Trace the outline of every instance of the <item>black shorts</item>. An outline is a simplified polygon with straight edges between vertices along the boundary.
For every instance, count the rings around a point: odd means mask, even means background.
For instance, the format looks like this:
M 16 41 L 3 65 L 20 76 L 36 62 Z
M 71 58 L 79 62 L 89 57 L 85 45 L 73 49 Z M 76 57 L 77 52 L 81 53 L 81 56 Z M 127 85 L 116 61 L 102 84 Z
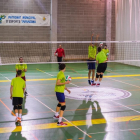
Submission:
M 13 97 L 12 99 L 12 103 L 14 106 L 19 105 L 21 105 L 23 102 L 23 98 L 19 97 Z
M 99 65 L 98 63 L 97 72 L 98 73 L 104 73 L 106 71 L 107 67 L 107 63 L 100 63 Z

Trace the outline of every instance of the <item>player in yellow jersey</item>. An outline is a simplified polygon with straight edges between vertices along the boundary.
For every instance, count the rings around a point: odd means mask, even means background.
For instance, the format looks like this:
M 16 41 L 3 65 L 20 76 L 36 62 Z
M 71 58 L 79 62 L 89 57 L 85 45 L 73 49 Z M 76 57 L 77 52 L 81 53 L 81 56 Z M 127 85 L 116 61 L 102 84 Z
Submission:
M 109 49 L 107 49 L 107 45 L 104 45 L 104 49 L 101 50 L 105 53 L 105 54 L 107 58 L 108 61 L 109 52 Z
M 12 79 L 11 83 L 10 92 L 10 99 L 12 99 L 12 103 L 14 107 L 14 109 L 16 116 L 16 120 L 14 121 L 18 122 L 21 122 L 22 110 L 23 99 L 24 95 L 25 85 L 25 81 L 21 78 L 22 72 L 23 71 L 19 70 L 17 72 L 17 77 Z
M 97 44 L 90 44 L 88 48 L 88 64 L 87 62 L 89 72 L 88 73 L 88 81 L 89 85 L 93 85 L 94 81 L 95 71 L 95 66 L 96 68 L 94 60 L 95 62 L 96 60 L 97 48 Z M 99 35 L 96 36 L 96 41 L 98 41 L 98 39 Z M 94 36 L 92 33 L 91 41 L 93 41 L 93 36 Z M 90 81 L 91 72 L 92 74 L 92 78 Z
M 102 81 L 103 75 L 105 71 L 107 68 L 107 58 L 105 54 L 101 49 L 101 47 L 98 47 L 98 53 L 96 57 L 96 62 L 98 65 L 97 70 L 96 77 L 95 81 L 93 85 L 100 86 L 100 82 Z M 99 79 L 99 81 L 97 80 Z M 98 81 L 98 84 L 97 82 Z
M 68 124 L 62 122 L 63 115 L 66 108 L 65 98 L 64 91 L 65 90 L 70 93 L 70 89 L 69 91 L 65 86 L 65 85 L 70 83 L 70 81 L 66 81 L 65 78 L 65 77 L 64 73 L 66 68 L 65 63 L 64 65 L 63 63 L 59 65 L 60 72 L 57 74 L 57 78 L 55 88 L 56 95 L 58 102 L 58 104 L 56 108 L 56 112 L 53 118 L 56 119 L 58 119 L 58 121 L 57 125 L 60 126 L 64 126 Z M 60 110 L 60 114 L 59 116 L 59 112 Z
M 19 69 L 20 70 L 22 71 L 21 78 L 26 82 L 25 72 L 27 72 L 27 64 L 25 64 L 23 58 L 21 57 L 19 58 L 19 62 L 20 63 L 16 64 L 15 69 L 16 67 L 16 73 Z M 28 89 L 25 90 L 25 95 L 28 96 L 28 94 L 26 90 Z M 17 73 L 16 76 L 17 78 Z

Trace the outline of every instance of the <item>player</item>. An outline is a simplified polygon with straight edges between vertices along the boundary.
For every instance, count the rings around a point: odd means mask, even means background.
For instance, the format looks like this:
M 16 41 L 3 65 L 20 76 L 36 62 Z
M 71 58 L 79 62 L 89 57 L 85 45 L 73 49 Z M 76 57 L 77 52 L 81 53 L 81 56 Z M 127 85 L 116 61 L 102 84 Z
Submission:
M 65 86 L 65 85 L 70 83 L 70 81 L 65 81 L 65 77 L 64 73 L 66 69 L 66 68 L 65 64 L 60 64 L 59 68 L 60 70 L 60 71 L 57 76 L 57 79 L 55 89 L 57 99 L 59 103 L 58 104 L 56 108 L 56 112 L 53 118 L 56 119 L 58 119 L 58 121 L 57 125 L 60 126 L 64 126 L 68 124 L 62 122 L 62 119 L 64 111 L 66 107 L 65 100 L 64 90 L 67 90 L 70 94 L 70 90 L 68 90 Z M 60 110 L 60 114 L 59 116 L 59 112 Z
M 101 50 L 105 53 L 105 54 L 107 58 L 108 61 L 109 50 L 107 49 L 107 45 L 104 45 L 104 49 Z
M 15 65 L 17 66 L 15 67 L 16 69 L 16 73 L 19 69 L 20 70 L 22 71 L 21 78 L 25 81 L 26 81 L 25 72 L 27 72 L 27 64 L 24 63 L 23 65 L 23 63 L 24 61 L 22 57 L 19 58 L 19 63 Z M 24 93 L 27 97 L 28 95 L 28 94 L 26 90 L 25 89 L 25 93 Z M 17 75 L 16 74 L 16 76 L 17 76 Z M 26 87 L 26 89 L 27 89 L 27 88 Z
M 62 49 L 62 45 L 59 45 L 59 48 L 56 50 L 54 55 L 57 56 L 57 60 L 59 65 L 62 64 L 59 62 L 62 62 L 62 58 L 65 57 L 65 53 L 63 47 Z
M 93 85 L 94 81 L 95 71 L 95 62 L 89 62 L 91 61 L 95 61 L 96 59 L 97 48 L 97 44 L 93 45 L 95 44 L 90 44 L 88 48 L 88 71 L 89 69 L 88 76 L 88 81 L 89 85 Z M 98 41 L 98 39 L 99 35 L 96 36 L 96 41 Z M 92 80 L 90 80 L 91 72 L 92 74 Z M 91 38 L 93 38 L 93 33 L 92 36 Z
M 107 62 L 107 58 L 104 52 L 102 50 L 101 52 L 101 47 L 98 47 L 98 53 L 96 57 L 96 63 L 98 64 L 96 76 L 95 81 L 95 83 L 93 85 L 101 86 L 100 85 L 101 80 L 102 82 L 103 74 L 107 68 L 107 64 L 106 60 Z M 99 78 L 99 82 L 97 84 L 97 82 Z
M 15 115 L 16 113 L 16 118 L 15 122 L 21 122 L 22 112 L 22 107 L 24 94 L 25 86 L 25 81 L 21 78 L 22 72 L 23 71 L 19 70 L 17 72 L 17 77 L 12 79 L 11 83 L 10 92 L 10 99 L 12 99 L 12 103 L 14 107 Z

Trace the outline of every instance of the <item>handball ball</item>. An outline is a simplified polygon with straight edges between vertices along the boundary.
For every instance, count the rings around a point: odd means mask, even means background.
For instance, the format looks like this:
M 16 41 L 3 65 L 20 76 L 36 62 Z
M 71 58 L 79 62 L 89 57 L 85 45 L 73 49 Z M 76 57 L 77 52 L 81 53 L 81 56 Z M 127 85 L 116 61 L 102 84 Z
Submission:
M 58 56 L 58 53 L 55 53 L 56 56 Z
M 108 56 L 109 54 L 110 53 L 105 54 Z
M 70 76 L 68 76 L 70 75 L 66 76 L 66 81 L 71 81 L 72 80 Z

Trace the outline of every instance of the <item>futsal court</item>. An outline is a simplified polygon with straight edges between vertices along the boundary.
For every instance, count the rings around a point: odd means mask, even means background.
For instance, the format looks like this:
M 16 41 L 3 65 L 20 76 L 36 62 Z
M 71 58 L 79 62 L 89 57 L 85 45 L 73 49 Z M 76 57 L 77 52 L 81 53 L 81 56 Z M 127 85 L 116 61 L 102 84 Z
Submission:
M 105 87 L 111 88 L 122 89 L 127 91 L 132 94 L 130 97 L 122 99 L 116 100 L 109 99 L 93 100 L 82 100 L 72 99 L 66 98 L 66 103 L 67 107 L 65 112 L 63 121 L 69 124 L 66 126 L 57 126 L 57 121 L 53 119 L 54 112 L 57 104 L 57 102 L 54 90 L 56 80 L 56 76 L 58 72 L 58 64 L 32 64 L 28 65 L 28 72 L 26 73 L 27 81 L 27 90 L 30 95 L 24 98 L 23 108 L 22 126 L 15 126 L 15 115 L 12 109 L 12 102 L 10 98 L 9 88 L 10 86 L 10 80 L 15 77 L 15 65 L 5 66 L 1 66 L 0 77 L 0 127 L 0 139 L 3 140 L 76 140 L 80 139 L 85 140 L 121 140 L 125 139 L 130 140 L 136 140 L 140 138 L 140 108 L 139 110 L 140 102 L 140 97 L 139 93 L 140 89 L 139 83 L 140 77 L 140 69 L 139 67 L 118 63 L 108 63 L 108 68 L 104 75 L 104 78 L 102 82 L 100 87 L 92 87 L 93 89 Z M 71 84 L 67 85 L 68 89 L 75 88 L 86 88 L 90 87 L 87 81 L 87 63 L 73 63 L 67 65 L 65 75 L 70 75 L 72 78 Z M 108 97 L 111 95 L 105 94 L 102 95 Z

